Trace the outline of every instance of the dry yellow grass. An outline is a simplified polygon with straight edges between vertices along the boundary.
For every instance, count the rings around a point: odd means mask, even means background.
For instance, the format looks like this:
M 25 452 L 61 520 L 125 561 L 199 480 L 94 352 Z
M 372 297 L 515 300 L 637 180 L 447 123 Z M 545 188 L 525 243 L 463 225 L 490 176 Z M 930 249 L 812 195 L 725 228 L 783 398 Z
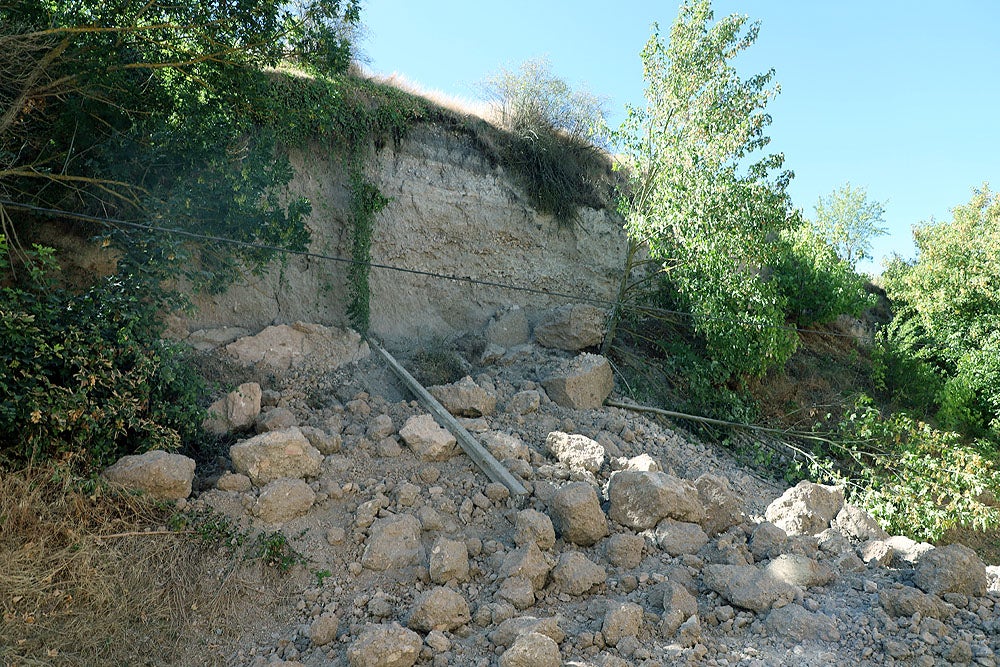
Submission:
M 268 568 L 190 532 L 171 533 L 166 526 L 172 510 L 147 499 L 99 488 L 87 493 L 49 468 L 15 472 L 0 471 L 0 665 L 112 665 L 221 664 L 226 647 L 253 619 L 272 611 L 282 584 Z

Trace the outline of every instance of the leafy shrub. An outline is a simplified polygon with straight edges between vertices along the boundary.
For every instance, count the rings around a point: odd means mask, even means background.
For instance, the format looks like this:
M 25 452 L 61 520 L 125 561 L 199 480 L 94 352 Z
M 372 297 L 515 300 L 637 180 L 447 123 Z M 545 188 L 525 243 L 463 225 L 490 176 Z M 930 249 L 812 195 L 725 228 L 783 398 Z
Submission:
M 926 335 L 922 330 L 918 321 L 897 316 L 894 320 L 876 333 L 871 351 L 871 373 L 873 384 L 879 398 L 925 415 L 934 413 L 938 406 L 939 396 L 944 384 L 944 373 L 929 360 L 925 353 Z
M 937 429 L 904 413 L 885 416 L 863 398 L 840 426 L 841 439 L 848 444 L 839 454 L 848 464 L 852 500 L 870 511 L 888 531 L 924 540 L 937 540 L 949 529 L 960 526 L 981 530 L 1000 528 L 1000 466 L 990 445 L 982 441 L 970 443 L 958 433 Z
M 149 286 L 130 274 L 103 278 L 79 294 L 56 286 L 49 278 L 56 267 L 51 250 L 37 246 L 27 254 L 31 270 L 22 276 L 22 284 L 3 288 L 0 303 L 0 455 L 16 462 L 62 459 L 82 470 L 108 464 L 123 455 L 155 449 L 175 449 L 196 439 L 204 414 L 196 405 L 202 386 L 194 373 L 183 364 L 178 350 L 157 338 L 163 327 L 158 321 L 156 301 L 149 294 Z M 6 239 L 0 234 L 0 270 L 8 269 Z
M 586 91 L 573 91 L 566 82 L 552 74 L 547 60 L 540 59 L 525 62 L 518 72 L 503 70 L 483 84 L 485 91 L 496 107 L 499 123 L 509 134 L 500 141 L 501 162 L 518 180 L 532 203 L 540 212 L 553 215 L 559 223 L 574 220 L 578 206 L 602 207 L 608 204 L 594 175 L 609 171 L 607 159 L 598 146 L 608 146 L 604 120 L 603 100 Z
M 874 297 L 865 291 L 864 279 L 853 270 L 848 262 L 839 258 L 834 248 L 827 242 L 807 223 L 782 233 L 782 248 L 773 267 L 772 280 L 784 298 L 786 315 L 799 326 L 808 326 L 829 323 L 842 314 L 858 316 L 868 307 L 874 304 Z

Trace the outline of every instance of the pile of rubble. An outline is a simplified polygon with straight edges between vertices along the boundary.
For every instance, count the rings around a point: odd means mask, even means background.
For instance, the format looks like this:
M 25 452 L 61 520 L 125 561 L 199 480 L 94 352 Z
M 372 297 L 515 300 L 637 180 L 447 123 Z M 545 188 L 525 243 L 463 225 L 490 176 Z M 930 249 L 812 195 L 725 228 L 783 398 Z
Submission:
M 200 332 L 225 354 L 282 371 L 279 386 L 242 385 L 214 404 L 207 429 L 248 435 L 231 448 L 224 473 L 200 480 L 201 492 L 190 498 L 195 469 L 190 459 L 160 452 L 126 458 L 105 472 L 112 479 L 188 506 L 222 512 L 249 529 L 282 531 L 316 574 L 293 602 L 296 620 L 282 627 L 258 628 L 223 658 L 233 665 L 349 665 L 356 667 L 427 665 L 754 665 L 995 665 L 1000 651 L 1000 573 L 961 544 L 937 548 L 885 533 L 866 512 L 845 502 L 841 489 L 804 482 L 784 491 L 740 466 L 723 451 L 701 445 L 632 413 L 600 407 L 614 384 L 606 358 L 576 351 L 594 344 L 585 306 L 559 310 L 537 326 L 532 342 L 518 309 L 499 315 L 484 334 L 487 344 L 463 380 L 429 390 L 529 491 L 519 496 L 480 473 L 458 447 L 455 437 L 414 401 L 406 400 L 355 333 L 299 324 L 232 341 L 218 332 Z

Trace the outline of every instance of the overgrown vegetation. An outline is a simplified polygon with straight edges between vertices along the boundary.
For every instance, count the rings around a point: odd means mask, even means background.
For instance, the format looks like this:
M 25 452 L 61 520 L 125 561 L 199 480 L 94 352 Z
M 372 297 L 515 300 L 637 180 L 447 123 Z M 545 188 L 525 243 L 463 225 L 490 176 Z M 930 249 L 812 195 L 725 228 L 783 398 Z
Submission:
M 223 658 L 191 638 L 212 632 L 220 643 L 239 640 L 237 629 L 244 627 L 248 619 L 274 617 L 289 580 L 274 577 L 273 570 L 253 555 L 254 543 L 215 515 L 177 515 L 172 507 L 94 484 L 82 485 L 56 468 L 44 467 L 0 473 L 0 661 L 10 665 L 106 665 L 145 664 L 213 664 Z

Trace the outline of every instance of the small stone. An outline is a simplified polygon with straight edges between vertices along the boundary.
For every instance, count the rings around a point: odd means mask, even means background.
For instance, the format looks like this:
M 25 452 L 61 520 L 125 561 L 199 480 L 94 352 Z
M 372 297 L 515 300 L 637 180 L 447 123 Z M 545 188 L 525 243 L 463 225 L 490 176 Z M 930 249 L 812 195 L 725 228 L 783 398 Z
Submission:
M 186 499 L 191 493 L 196 464 L 194 460 L 188 457 L 159 450 L 155 450 L 138 455 L 126 455 L 102 472 L 102 476 L 110 482 L 128 489 L 140 491 L 158 500 L 173 500 Z
M 553 524 L 564 540 L 583 546 L 589 546 L 597 542 L 608 534 L 607 521 L 593 486 L 585 482 L 573 482 L 559 489 L 554 495 L 550 503 L 550 512 Z
M 606 612 L 602 625 L 602 631 L 607 646 L 617 646 L 620 640 L 628 635 L 634 637 L 639 633 L 643 620 L 643 607 L 630 602 L 626 603 L 612 602 Z
M 496 595 L 501 599 L 507 601 L 520 611 L 529 608 L 535 604 L 535 590 L 530 580 L 522 576 L 515 576 L 504 579 Z
M 347 650 L 347 656 L 350 667 L 412 667 L 418 659 L 422 645 L 420 637 L 416 632 L 403 628 L 396 622 L 386 625 L 369 626 Z
M 316 494 L 304 480 L 290 478 L 282 478 L 270 482 L 263 488 L 254 505 L 253 514 L 266 524 L 278 524 L 302 516 L 308 512 L 315 502 Z
M 373 525 L 368 543 L 361 560 L 363 566 L 371 570 L 382 571 L 407 567 L 424 561 L 424 552 L 420 542 L 420 523 L 416 517 L 408 514 L 402 514 L 377 520 Z
M 549 433 L 546 439 L 546 449 L 561 462 L 574 469 L 582 469 L 594 473 L 599 471 L 604 462 L 605 450 L 599 443 L 585 436 L 577 434 L 569 434 L 559 431 L 554 431 Z
M 399 432 L 404 441 L 414 452 L 421 461 L 446 461 L 458 454 L 457 440 L 450 432 L 438 425 L 429 413 L 409 418 Z
M 463 582 L 468 580 L 470 571 L 467 548 L 465 542 L 447 539 L 442 537 L 438 539 L 431 550 L 429 569 L 429 575 L 432 582 L 439 584 L 444 584 L 451 580 Z
M 914 573 L 914 583 L 924 591 L 934 594 L 957 593 L 969 596 L 984 596 L 987 590 L 986 566 L 973 550 L 961 544 L 956 543 L 934 549 L 921 557 L 917 563 Z
M 243 493 L 248 492 L 252 489 L 252 483 L 250 478 L 245 475 L 226 472 L 216 481 L 216 488 L 223 491 Z
M 284 407 L 275 407 L 265 411 L 258 415 L 255 421 L 255 428 L 257 433 L 260 434 L 269 432 L 286 430 L 290 428 L 298 426 L 298 419 L 292 411 Z
M 532 632 L 521 635 L 508 650 L 501 655 L 499 661 L 500 667 L 559 667 L 561 663 L 561 656 L 558 645 L 551 638 L 539 633 Z
M 701 505 L 696 487 L 688 481 L 660 472 L 646 472 L 625 470 L 613 474 L 608 485 L 608 496 L 610 504 L 609 517 L 618 523 L 636 530 L 647 530 L 655 527 L 660 520 L 669 517 L 683 521 L 698 523 L 704 516 L 704 509 Z
M 696 553 L 709 542 L 708 536 L 699 524 L 678 521 L 668 518 L 661 521 L 656 525 L 655 536 L 657 543 L 662 550 L 672 556 Z
M 608 539 L 606 549 L 606 557 L 611 565 L 627 569 L 635 569 L 642 561 L 645 544 L 645 540 L 640 536 L 627 533 L 620 533 L 612 536 Z
M 343 542 L 346 536 L 345 531 L 342 527 L 331 527 L 326 533 L 326 540 L 331 546 L 339 544 Z
M 584 594 L 594 587 L 606 582 L 607 576 L 605 569 L 594 563 L 581 553 L 577 552 L 568 552 L 562 554 L 552 572 L 553 582 L 557 588 L 568 595 L 579 596 Z
M 788 490 L 766 508 L 765 518 L 772 523 L 781 528 L 789 535 L 815 535 L 828 528 L 844 505 L 843 488 L 817 484 L 804 480 Z

